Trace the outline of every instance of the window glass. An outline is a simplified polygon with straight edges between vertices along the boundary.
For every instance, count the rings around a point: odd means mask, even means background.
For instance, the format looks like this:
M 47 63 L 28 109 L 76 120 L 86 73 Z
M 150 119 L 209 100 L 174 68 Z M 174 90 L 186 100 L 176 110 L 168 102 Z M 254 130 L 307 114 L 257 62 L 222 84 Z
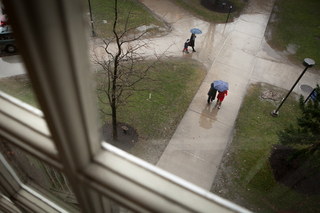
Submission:
M 13 40 L 13 32 L 10 26 L 6 25 L 6 26 L 0 28 L 0 81 L 0 90 L 14 97 L 19 99 L 24 102 L 33 106 L 39 108 L 38 102 L 37 101 L 28 76 L 26 70 L 23 60 L 20 53 L 14 38 Z
M 58 199 L 78 209 L 78 204 L 77 200 L 65 175 L 60 171 L 52 167 L 31 155 L 11 144 L 7 142 L 8 141 L 0 136 L 0 149 L 2 154 L 18 176 L 21 182 L 26 185 L 37 191 L 43 195 L 50 198 L 54 202 L 55 199 Z
M 244 57 L 253 63 L 240 63 L 237 59 L 225 61 L 226 55 L 243 55 L 252 50 L 235 47 L 231 50 L 218 48 L 221 53 L 213 67 L 214 72 L 207 74 L 208 68 L 188 56 L 168 59 L 164 57 L 148 57 L 156 51 L 151 48 L 151 52 L 146 47 L 153 42 L 160 42 L 156 38 L 167 33 L 166 25 L 156 19 L 140 5 L 132 5 L 132 1 L 124 1 L 130 5 L 123 4 L 115 11 L 109 2 L 92 2 L 92 9 L 88 13 L 88 35 L 90 31 L 90 55 L 94 75 L 98 109 L 100 115 L 102 139 L 115 146 L 179 176 L 201 187 L 256 212 L 278 212 L 297 211 L 313 212 L 319 209 L 319 198 L 318 143 L 319 123 L 317 119 L 319 104 L 310 100 L 306 105 L 299 103 L 297 94 L 293 94 L 282 108 L 280 117 L 272 117 L 270 111 L 278 107 L 287 91 L 263 83 L 247 85 L 251 79 L 240 80 L 233 77 L 245 76 L 248 69 L 251 77 L 253 64 L 258 65 L 260 58 Z M 72 205 L 77 205 L 65 176 L 61 173 L 6 143 L 3 139 L 1 149 L 24 183 L 49 191 Z M 6 66 L 21 58 L 17 56 L 5 52 L 2 58 L 0 89 L 36 107 L 29 82 L 23 71 L 13 74 Z M 228 78 L 232 89 L 222 106 L 215 101 L 206 98 L 213 79 L 222 76 Z M 117 55 L 117 47 L 114 32 L 121 36 L 119 45 L 123 44 L 121 54 Z M 111 204 L 112 211 L 127 212 L 125 208 Z M 255 42 L 258 35 L 254 35 L 252 46 L 261 45 L 262 41 Z M 232 46 L 224 37 L 220 36 L 222 43 Z M 119 13 L 119 20 L 114 21 L 114 11 Z M 201 57 L 208 58 L 207 52 L 201 55 L 200 48 L 198 52 Z M 207 29 L 221 30 L 221 25 Z M 242 25 L 234 29 L 242 29 L 245 23 L 239 21 Z M 182 54 L 180 47 L 174 50 Z M 129 44 L 124 41 L 136 40 Z M 118 28 L 113 30 L 114 22 Z M 171 156 L 178 156 L 173 161 Z M 235 72 L 228 73 L 229 69 Z M 305 97 L 310 93 L 304 93 Z M 137 18 L 142 17 L 142 21 Z
M 304 117 L 299 101 L 300 93 L 306 99 L 312 90 L 305 91 L 297 87 L 281 108 L 279 117 L 272 117 L 271 112 L 277 108 L 288 92 L 282 88 L 289 89 L 297 78 L 292 79 L 292 83 L 288 83 L 289 76 L 300 74 L 302 70 L 286 72 L 285 69 L 292 70 L 296 69 L 290 64 L 278 66 L 278 62 L 271 65 L 274 61 L 285 61 L 274 56 L 274 51 L 265 43 L 264 34 L 268 19 L 261 24 L 261 13 L 254 17 L 249 14 L 244 14 L 241 21 L 236 21 L 227 25 L 223 24 L 211 25 L 197 20 L 193 23 L 207 31 L 197 37 L 197 53 L 186 55 L 179 55 L 179 59 L 146 59 L 143 54 L 152 55 L 157 47 L 170 45 L 154 38 L 155 34 L 140 38 L 135 44 L 124 46 L 121 57 L 116 61 L 115 41 L 109 27 L 109 34 L 94 37 L 92 56 L 95 74 L 102 135 L 105 141 L 187 180 L 201 187 L 255 212 L 313 212 L 319 209 L 320 184 L 316 181 L 319 177 L 318 152 L 318 132 L 318 121 L 313 123 L 310 129 L 305 128 L 310 124 L 305 120 L 317 120 L 316 113 Z M 207 95 L 213 81 L 222 78 L 229 83 L 230 90 L 222 104 L 218 104 L 217 99 L 209 100 Z M 100 21 L 97 14 L 108 12 L 92 7 L 93 19 L 97 19 L 96 33 L 102 25 L 113 27 L 113 17 Z M 179 28 L 183 33 L 161 38 L 166 42 L 175 40 L 181 42 L 175 52 L 182 52 L 184 32 L 189 33 L 190 28 Z M 161 7 L 159 2 L 156 7 L 151 5 L 151 9 L 165 8 L 166 16 L 174 15 L 179 16 L 178 10 L 172 11 L 167 7 Z M 191 59 L 197 59 L 204 63 L 208 62 L 204 58 L 212 60 L 208 69 Z M 253 80 L 261 79 L 275 85 L 261 84 L 247 84 Z M 137 26 L 134 31 L 127 32 L 130 40 L 139 34 Z M 266 58 L 272 58 L 264 63 L 258 54 L 268 51 Z M 296 46 L 292 44 L 285 48 L 292 53 L 291 48 L 297 50 Z M 303 118 L 300 123 L 305 123 L 306 127 L 299 126 L 298 118 Z M 302 134 L 291 135 L 290 124 L 296 133 Z M 151 51 L 143 49 L 149 43 Z M 314 79 L 319 77 L 311 75 L 308 80 Z M 142 72 L 145 68 L 149 68 L 147 74 Z M 125 32 L 119 27 L 117 33 Z M 133 82 L 138 82 L 135 87 L 131 87 Z M 111 79 L 118 79 L 113 85 Z M 267 12 L 272 12 L 272 4 Z M 111 51 L 106 52 L 101 45 Z M 279 72 L 284 78 L 280 81 Z M 139 44 L 144 47 L 139 51 Z M 146 30 L 149 24 L 144 24 Z M 318 39 L 312 38 L 312 43 Z M 112 88 L 115 92 L 112 97 Z M 128 38 L 124 36 L 121 41 Z M 244 39 L 237 42 L 240 37 Z M 247 25 L 249 20 L 252 25 Z
M 122 53 L 118 60 L 117 67 L 114 66 L 114 60 L 117 53 L 115 49 L 115 35 L 111 32 L 114 21 L 114 8 L 112 1 L 104 2 L 91 2 L 94 31 L 98 34 L 91 38 L 94 47 L 90 52 L 94 73 L 95 86 L 97 92 L 102 136 L 105 141 L 136 156 L 156 165 L 188 107 L 206 74 L 206 70 L 201 63 L 182 59 L 160 59 L 144 57 L 141 52 L 146 51 L 147 43 L 157 42 L 154 38 L 167 34 L 169 30 L 164 22 L 155 19 L 152 13 L 141 4 L 133 4 L 133 1 L 125 1 L 119 5 L 119 19 L 116 31 L 118 35 L 123 34 L 119 42 L 125 42 L 133 39 L 139 44 L 132 46 L 125 43 L 121 45 Z M 128 23 L 129 27 L 125 28 L 125 24 L 129 16 Z M 114 90 L 114 99 L 112 97 Z

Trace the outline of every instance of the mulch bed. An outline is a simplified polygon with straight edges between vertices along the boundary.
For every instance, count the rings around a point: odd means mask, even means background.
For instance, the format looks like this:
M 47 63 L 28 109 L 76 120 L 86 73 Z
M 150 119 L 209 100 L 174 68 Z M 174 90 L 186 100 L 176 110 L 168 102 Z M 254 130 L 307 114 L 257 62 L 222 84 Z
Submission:
M 236 9 L 233 3 L 229 1 L 225 0 L 220 0 L 218 4 L 213 3 L 216 1 L 212 0 L 201 0 L 201 5 L 206 8 L 212 11 L 220 13 L 229 13 L 230 7 L 231 6 L 232 6 L 231 13 Z
M 312 168 L 306 165 L 309 162 L 302 162 L 301 163 L 299 159 L 295 159 L 289 162 L 287 160 L 296 150 L 290 147 L 285 146 L 281 145 L 274 145 L 272 149 L 271 154 L 269 160 L 273 173 L 275 180 L 296 191 L 299 193 L 307 195 L 315 195 L 320 193 L 320 182 L 319 184 L 320 176 L 320 172 L 316 170 L 316 167 Z
M 122 123 L 118 123 L 117 125 L 118 135 L 118 140 L 116 141 L 113 140 L 113 133 L 112 124 L 104 124 L 101 129 L 102 133 L 103 140 L 116 147 L 125 151 L 127 151 L 131 149 L 138 141 L 138 135 L 135 129 L 131 126 L 127 124 Z M 127 129 L 125 132 L 123 129 L 124 125 Z

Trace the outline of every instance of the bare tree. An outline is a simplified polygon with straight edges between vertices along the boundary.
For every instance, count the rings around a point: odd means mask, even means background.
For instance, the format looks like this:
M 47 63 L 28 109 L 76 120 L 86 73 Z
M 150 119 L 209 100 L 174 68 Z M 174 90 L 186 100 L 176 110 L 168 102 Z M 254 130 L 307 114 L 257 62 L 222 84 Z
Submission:
M 160 61 L 161 56 L 155 54 L 154 61 L 147 66 L 140 66 L 140 64 L 146 60 L 147 56 L 146 52 L 149 40 L 145 39 L 147 31 L 137 33 L 136 26 L 130 26 L 130 15 L 132 15 L 132 10 L 128 11 L 126 18 L 122 24 L 119 18 L 120 8 L 119 10 L 118 0 L 114 0 L 113 38 L 104 39 L 103 54 L 99 54 L 95 51 L 94 61 L 103 68 L 103 74 L 98 77 L 97 84 L 98 96 L 99 100 L 102 104 L 110 106 L 109 110 L 102 108 L 99 109 L 101 113 L 112 116 L 113 135 L 113 139 L 117 140 L 118 136 L 117 127 L 117 109 L 125 103 L 128 103 L 128 101 L 135 91 L 140 91 L 147 88 L 141 88 L 141 82 L 145 80 L 153 80 L 148 77 L 149 72 L 155 64 Z M 101 59 L 101 55 L 105 56 Z M 102 97 L 108 97 L 105 99 Z

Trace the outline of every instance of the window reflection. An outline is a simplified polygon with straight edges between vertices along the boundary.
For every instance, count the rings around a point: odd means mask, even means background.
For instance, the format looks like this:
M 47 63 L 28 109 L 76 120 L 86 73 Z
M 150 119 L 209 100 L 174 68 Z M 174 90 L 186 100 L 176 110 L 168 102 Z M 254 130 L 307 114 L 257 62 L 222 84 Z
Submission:
M 7 161 L 14 170 L 18 176 L 21 182 L 46 195 L 51 197 L 53 196 L 77 208 L 78 203 L 74 194 L 66 177 L 63 173 L 56 169 L 48 165 L 35 157 L 28 154 L 22 150 L 11 144 L 7 142 L 4 138 L 0 137 L 0 148 L 1 152 Z

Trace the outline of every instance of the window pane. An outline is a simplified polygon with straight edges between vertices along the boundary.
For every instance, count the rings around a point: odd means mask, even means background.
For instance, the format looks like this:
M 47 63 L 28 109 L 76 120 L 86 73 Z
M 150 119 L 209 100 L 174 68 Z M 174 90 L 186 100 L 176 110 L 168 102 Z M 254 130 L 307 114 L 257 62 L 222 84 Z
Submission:
M 45 196 L 50 198 L 54 203 L 56 199 L 58 199 L 66 203 L 74 208 L 78 208 L 78 203 L 74 194 L 66 177 L 63 173 L 56 169 L 50 166 L 38 159 L 28 154 L 22 150 L 13 145 L 9 143 L 4 139 L 0 137 L 0 142 L 1 152 L 7 161 L 14 170 L 23 184 L 27 185 L 41 194 Z
M 319 175 L 317 162 L 318 154 L 318 139 L 305 143 L 311 135 L 307 134 L 297 135 L 292 140 L 301 139 L 301 144 L 290 144 L 290 140 L 281 142 L 281 130 L 285 130 L 291 124 L 297 128 L 296 118 L 302 115 L 298 100 L 298 95 L 293 93 L 281 110 L 281 115 L 277 118 L 271 117 L 270 112 L 278 107 L 287 92 L 280 88 L 290 88 L 296 79 L 287 85 L 288 76 L 299 75 L 290 64 L 278 66 L 278 59 L 268 54 L 268 63 L 272 64 L 272 69 L 277 70 L 272 73 L 268 64 L 260 62 L 261 58 L 256 53 L 264 48 L 274 52 L 265 42 L 263 34 L 269 19 L 258 24 L 262 15 L 243 14 L 243 20 L 226 25 L 212 25 L 196 20 L 197 25 L 201 26 L 205 32 L 197 38 L 197 55 L 178 55 L 187 60 L 162 60 L 154 64 L 152 60 L 146 60 L 140 54 L 125 56 L 119 62 L 118 73 L 114 75 L 114 58 L 108 56 L 104 49 L 99 47 L 103 42 L 98 39 L 94 50 L 95 74 L 99 106 L 101 117 L 103 139 L 109 143 L 183 178 L 203 188 L 256 212 L 290 211 L 313 212 L 319 209 L 320 184 L 316 181 Z M 120 77 L 114 87 L 120 90 L 131 83 L 129 76 L 136 71 L 145 67 L 151 67 L 149 74 L 133 91 L 124 90 L 121 96 L 132 95 L 123 101 L 115 91 L 114 101 L 121 103 L 117 109 L 116 126 L 112 128 L 112 119 L 108 114 L 112 114 L 112 95 L 107 96 L 112 86 L 108 83 L 108 77 Z M 212 82 L 221 78 L 229 82 L 230 92 L 220 108 L 217 104 L 217 99 L 207 104 L 207 94 Z M 183 44 L 182 38 L 189 29 L 181 26 L 183 22 L 190 24 L 190 20 L 186 21 L 181 18 L 180 26 L 172 24 L 178 29 L 173 36 L 163 37 L 161 41 L 156 39 L 139 41 L 151 44 L 150 49 L 158 51 L 157 46 L 170 46 L 169 41 L 180 41 L 181 48 L 174 49 L 173 53 L 181 52 Z M 160 8 L 166 8 L 165 18 L 169 17 L 170 23 L 179 15 L 177 6 L 172 12 L 168 7 L 144 3 L 159 15 Z M 259 79 L 260 74 L 263 81 L 270 77 L 269 82 L 279 87 L 273 87 L 257 84 L 248 87 L 248 82 Z M 201 66 L 189 59 L 196 59 L 204 63 L 211 60 L 210 66 L 202 73 Z M 311 93 L 295 89 L 297 93 L 302 94 L 306 97 Z M 316 113 L 302 121 L 308 124 L 306 120 L 315 120 Z M 272 96 L 266 99 L 260 95 L 265 92 Z M 272 10 L 272 4 L 266 8 L 268 15 Z M 318 76 L 311 75 L 308 79 L 318 79 Z M 117 129 L 117 139 L 111 137 Z M 252 31 L 246 31 L 248 22 Z M 279 79 L 279 69 L 284 77 Z M 110 17 L 106 24 L 113 23 Z M 115 48 L 106 40 L 106 45 Z M 306 152 L 315 154 L 306 157 Z M 314 122 L 316 131 L 319 123 Z M 256 34 L 263 28 L 261 35 Z M 196 69 L 194 73 L 187 69 Z M 284 69 L 293 70 L 287 73 Z M 230 26 L 234 31 L 230 34 Z M 240 42 L 232 41 L 240 38 Z M 251 5 L 256 11 L 260 10 Z M 245 31 L 239 33 L 240 28 Z M 316 85 L 317 80 L 311 82 Z M 134 80 L 140 77 L 134 76 Z M 180 123 L 184 116 L 184 121 Z
M 10 26 L 0 27 L 0 47 L 4 49 L 0 49 L 0 90 L 18 99 L 35 107 L 39 108 L 39 105 L 37 101 L 33 90 L 22 58 L 19 54 L 19 50 L 13 37 L 13 32 Z M 14 47 L 14 49 L 11 49 L 7 46 Z M 8 52 L 13 51 L 15 52 Z M 10 37 L 7 36 L 10 35 Z

